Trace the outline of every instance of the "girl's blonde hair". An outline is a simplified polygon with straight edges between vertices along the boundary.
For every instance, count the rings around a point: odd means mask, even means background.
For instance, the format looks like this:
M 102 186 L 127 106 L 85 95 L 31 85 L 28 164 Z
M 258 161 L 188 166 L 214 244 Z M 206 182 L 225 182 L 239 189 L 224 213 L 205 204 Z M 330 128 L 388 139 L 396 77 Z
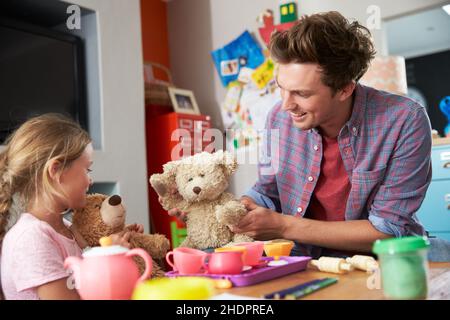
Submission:
M 60 172 L 71 165 L 73 161 L 79 158 L 91 140 L 88 133 L 72 120 L 62 115 L 50 113 L 32 118 L 23 124 L 7 139 L 5 150 L 0 153 L 0 243 L 3 238 L 10 214 L 10 210 L 13 203 L 13 196 L 17 195 L 21 203 L 27 204 L 31 201 L 41 197 L 44 203 L 51 203 L 57 197 L 65 197 L 53 184 L 50 178 L 48 167 L 51 159 L 58 160 L 61 164 Z

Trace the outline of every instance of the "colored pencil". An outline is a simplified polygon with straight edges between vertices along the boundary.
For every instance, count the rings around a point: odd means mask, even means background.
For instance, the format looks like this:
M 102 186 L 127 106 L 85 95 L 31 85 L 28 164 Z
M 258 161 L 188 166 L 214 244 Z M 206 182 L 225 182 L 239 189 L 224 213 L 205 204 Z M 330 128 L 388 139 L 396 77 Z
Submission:
M 321 281 L 317 282 L 299 290 L 285 295 L 285 299 L 287 299 L 291 300 L 300 298 L 333 284 L 337 282 L 337 278 L 326 278 Z
M 273 292 L 269 294 L 264 295 L 263 297 L 267 299 L 281 299 L 285 297 L 288 294 L 298 291 L 311 285 L 319 282 L 325 279 L 317 279 L 291 287 L 278 291 Z

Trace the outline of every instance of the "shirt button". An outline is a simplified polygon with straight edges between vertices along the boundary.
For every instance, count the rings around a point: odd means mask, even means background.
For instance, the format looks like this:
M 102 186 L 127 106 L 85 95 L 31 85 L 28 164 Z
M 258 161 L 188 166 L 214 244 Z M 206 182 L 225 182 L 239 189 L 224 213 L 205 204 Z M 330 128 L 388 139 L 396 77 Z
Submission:
M 357 135 L 357 129 L 358 128 L 354 127 L 352 129 L 354 135 Z
M 309 182 L 311 182 L 315 179 L 311 176 L 309 176 L 308 179 Z
M 297 210 L 298 213 L 301 213 L 303 211 L 302 207 L 298 207 Z
M 316 152 L 318 149 L 319 149 L 317 145 L 314 145 L 313 148 Z

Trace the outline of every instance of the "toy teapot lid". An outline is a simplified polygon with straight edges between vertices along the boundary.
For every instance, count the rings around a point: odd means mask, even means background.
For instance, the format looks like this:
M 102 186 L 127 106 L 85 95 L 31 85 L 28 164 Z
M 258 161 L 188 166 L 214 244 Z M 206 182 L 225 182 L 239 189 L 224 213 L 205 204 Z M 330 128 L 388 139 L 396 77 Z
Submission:
M 104 237 L 99 240 L 99 242 L 101 246 L 94 247 L 86 251 L 81 255 L 84 257 L 91 257 L 106 256 L 126 253 L 127 252 L 131 250 L 127 248 L 119 245 L 111 245 L 111 239 L 108 237 Z

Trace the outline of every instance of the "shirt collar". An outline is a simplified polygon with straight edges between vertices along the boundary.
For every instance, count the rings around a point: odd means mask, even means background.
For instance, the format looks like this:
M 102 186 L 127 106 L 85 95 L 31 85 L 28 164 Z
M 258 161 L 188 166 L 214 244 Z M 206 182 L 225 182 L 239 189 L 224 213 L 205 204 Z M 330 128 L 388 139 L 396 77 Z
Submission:
M 346 125 L 348 127 L 350 134 L 355 136 L 359 135 L 361 127 L 362 119 L 365 112 L 366 104 L 366 91 L 363 85 L 357 83 L 354 94 L 354 98 L 351 117 L 350 118 Z
M 362 116 L 364 115 L 366 104 L 366 91 L 364 86 L 358 83 L 357 83 L 355 88 L 353 105 L 352 108 L 352 113 L 350 118 L 345 125 L 348 129 L 351 134 L 357 136 L 360 131 L 360 125 L 362 121 Z M 309 133 L 318 133 L 317 128 L 313 128 L 308 130 Z

